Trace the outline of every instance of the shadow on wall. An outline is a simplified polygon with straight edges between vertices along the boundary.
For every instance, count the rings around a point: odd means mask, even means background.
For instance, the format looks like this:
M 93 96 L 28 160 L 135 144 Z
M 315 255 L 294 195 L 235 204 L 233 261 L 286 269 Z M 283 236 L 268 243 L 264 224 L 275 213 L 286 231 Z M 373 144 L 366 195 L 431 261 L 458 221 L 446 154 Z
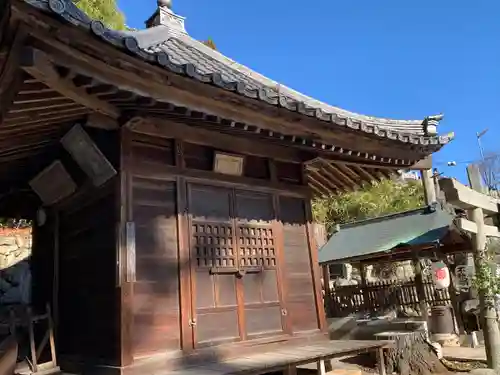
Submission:
M 242 279 L 245 284 L 244 299 L 252 295 L 271 296 L 270 289 L 275 288 L 277 296 L 277 278 L 266 277 L 275 271 L 277 259 L 273 221 L 278 220 L 283 223 L 285 235 L 284 246 L 286 255 L 282 265 L 291 281 L 300 283 L 299 287 L 291 287 L 285 297 L 295 302 L 291 314 L 300 313 L 300 319 L 296 316 L 291 316 L 295 328 L 302 330 L 317 328 L 314 293 L 308 249 L 304 200 L 296 198 L 283 198 L 279 200 L 280 216 L 276 215 L 272 195 L 196 185 L 187 190 L 192 219 L 188 224 L 191 264 L 178 258 L 178 234 L 175 184 L 157 180 L 137 178 L 133 183 L 133 219 L 135 224 L 136 248 L 136 280 L 134 284 L 132 350 L 136 357 L 145 357 L 157 353 L 174 352 L 181 347 L 179 316 L 179 273 L 183 271 L 191 272 L 194 278 L 188 288 L 192 287 L 194 309 L 197 322 L 194 329 L 195 345 L 209 349 L 200 354 L 181 357 L 176 365 L 182 368 L 209 362 L 219 371 L 230 372 L 237 369 L 224 359 L 224 355 L 218 344 L 239 341 L 236 273 L 231 274 L 229 269 L 242 267 L 263 266 L 262 275 L 245 274 Z M 248 319 L 244 329 L 251 333 L 260 330 L 269 330 L 263 336 L 283 333 L 280 303 L 277 297 L 272 302 L 252 300 L 252 310 L 245 309 L 256 319 Z M 167 361 L 163 358 L 144 361 L 141 370 L 146 373 L 147 367 L 156 368 Z M 228 268 L 227 274 L 215 274 L 210 270 L 214 268 Z M 276 320 L 280 327 L 270 326 Z M 277 307 L 269 311 L 269 304 Z M 270 314 L 276 312 L 278 319 Z

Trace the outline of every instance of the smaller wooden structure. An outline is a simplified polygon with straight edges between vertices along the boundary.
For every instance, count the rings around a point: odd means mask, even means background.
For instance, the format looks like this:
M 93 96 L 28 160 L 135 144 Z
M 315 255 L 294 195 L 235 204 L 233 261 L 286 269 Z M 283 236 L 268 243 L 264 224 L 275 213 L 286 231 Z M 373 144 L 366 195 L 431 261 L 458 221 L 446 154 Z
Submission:
M 421 208 L 338 226 L 338 230 L 330 236 L 326 244 L 319 249 L 319 262 L 323 266 L 346 263 L 374 264 L 381 262 L 412 260 L 417 251 L 420 258 L 427 257 L 433 257 L 437 250 L 445 255 L 449 255 L 466 251 L 470 249 L 470 243 L 467 237 L 463 235 L 459 226 L 455 224 L 455 212 L 448 207 L 436 203 L 431 205 Z
M 327 288 L 324 296 L 328 316 L 344 316 L 357 311 L 365 311 L 380 312 L 390 308 L 405 310 L 409 308 L 418 312 L 425 306 L 456 304 L 454 300 L 454 292 L 435 290 L 432 281 L 422 275 L 420 266 L 413 280 L 371 282 L 366 280 L 365 267 L 376 264 L 406 261 L 413 261 L 414 265 L 420 265 L 417 259 L 426 259 L 447 258 L 452 255 L 461 254 L 471 250 L 471 242 L 456 223 L 456 213 L 446 205 L 437 203 L 423 208 L 339 226 L 337 231 L 319 251 L 319 262 L 323 269 L 323 280 L 330 280 L 330 266 L 344 263 L 357 264 L 361 272 L 361 285 L 337 286 L 333 289 Z

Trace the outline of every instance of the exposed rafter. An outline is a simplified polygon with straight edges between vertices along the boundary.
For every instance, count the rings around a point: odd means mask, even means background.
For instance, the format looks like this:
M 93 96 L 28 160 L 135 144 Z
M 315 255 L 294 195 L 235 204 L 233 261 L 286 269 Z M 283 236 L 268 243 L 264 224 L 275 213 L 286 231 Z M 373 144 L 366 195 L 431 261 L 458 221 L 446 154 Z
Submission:
M 349 184 L 337 175 L 330 169 L 326 168 L 325 164 L 321 165 L 320 165 L 319 169 L 330 181 L 334 181 L 337 186 L 339 187 L 338 189 L 339 191 L 346 190 L 352 190 L 353 186 Z
M 346 181 L 352 186 L 356 188 L 358 188 L 362 185 L 359 183 L 359 179 L 354 179 L 349 176 L 345 173 L 334 163 L 325 163 L 326 168 L 332 171 L 332 172 L 335 171 L 342 179 Z
M 65 76 L 60 74 L 47 54 L 40 50 L 30 47 L 24 47 L 21 56 L 21 66 L 25 71 L 37 79 L 43 82 L 56 91 L 75 102 L 117 120 L 120 116 L 120 112 L 117 108 L 110 104 L 97 98 L 89 93 L 84 89 L 75 85 L 72 80 L 72 76 Z
M 328 196 L 328 195 L 332 194 L 336 190 L 325 177 L 321 175 L 318 171 L 314 170 L 309 170 L 308 172 L 308 176 L 316 186 L 320 188 L 324 195 Z
M 17 92 L 17 90 L 22 81 L 22 75 L 19 69 L 19 63 L 24 43 L 28 34 L 26 29 L 22 23 L 18 27 L 12 42 L 10 46 L 5 46 L 7 49 L 1 51 L 5 52 L 8 48 L 9 51 L 1 69 L 0 78 L 0 125 L 2 122 L 5 114 L 12 103 Z
M 366 181 L 369 182 L 376 180 L 376 179 L 369 171 L 372 169 L 365 167 L 360 167 L 356 165 L 352 164 L 354 165 L 343 164 L 354 170 Z

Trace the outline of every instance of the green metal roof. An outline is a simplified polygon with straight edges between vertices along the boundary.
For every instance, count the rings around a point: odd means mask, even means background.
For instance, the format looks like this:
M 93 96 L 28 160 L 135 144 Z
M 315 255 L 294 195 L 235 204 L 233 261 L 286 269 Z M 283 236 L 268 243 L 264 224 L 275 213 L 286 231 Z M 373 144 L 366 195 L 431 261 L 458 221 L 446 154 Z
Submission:
M 433 243 L 444 238 L 453 223 L 454 215 L 438 206 L 428 207 L 357 222 L 349 224 L 341 225 L 339 230 L 319 249 L 319 263 L 337 262 L 346 259 L 370 255 L 383 252 L 387 252 L 401 245 L 413 246 Z

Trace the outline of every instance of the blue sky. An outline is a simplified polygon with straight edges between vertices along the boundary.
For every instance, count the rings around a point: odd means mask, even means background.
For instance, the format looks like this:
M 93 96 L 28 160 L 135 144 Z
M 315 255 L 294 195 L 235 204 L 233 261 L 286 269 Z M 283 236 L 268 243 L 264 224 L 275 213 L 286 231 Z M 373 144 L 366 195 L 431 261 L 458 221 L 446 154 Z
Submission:
M 435 156 L 436 166 L 445 174 L 464 179 L 466 163 L 480 158 L 475 133 L 486 128 L 490 129 L 483 139 L 484 150 L 500 152 L 500 38 L 500 2 L 493 0 L 479 0 L 475 2 L 463 0 L 426 0 L 412 1 L 390 0 L 322 0 L 317 1 L 269 0 L 238 1 L 230 0 L 172 0 L 175 13 L 186 17 L 186 29 L 196 39 L 212 38 L 221 52 L 263 74 L 316 98 L 352 111 L 369 115 L 407 119 L 418 119 L 444 111 L 445 118 L 439 129 L 440 133 L 455 132 L 456 140 Z M 131 27 L 142 28 L 144 21 L 156 10 L 156 0 L 117 0 Z M 458 167 L 446 168 L 446 161 L 456 160 Z

